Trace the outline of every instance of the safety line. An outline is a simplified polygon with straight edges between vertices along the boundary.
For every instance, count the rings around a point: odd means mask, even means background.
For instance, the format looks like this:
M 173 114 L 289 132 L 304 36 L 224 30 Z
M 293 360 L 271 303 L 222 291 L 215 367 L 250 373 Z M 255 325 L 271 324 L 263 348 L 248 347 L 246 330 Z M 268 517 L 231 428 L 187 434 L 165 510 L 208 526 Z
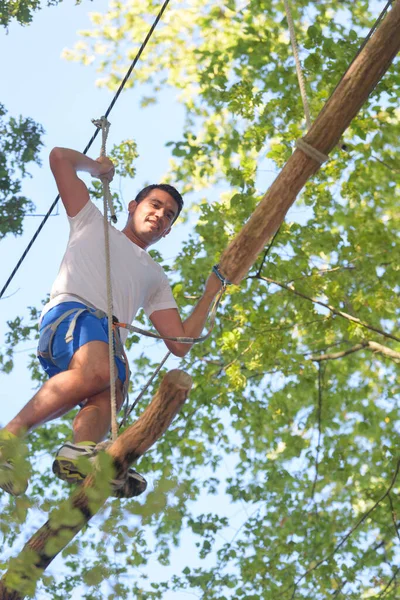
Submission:
M 107 307 L 108 346 L 110 377 L 110 396 L 111 430 L 111 438 L 114 443 L 118 436 L 117 409 L 116 385 L 115 374 L 115 357 L 113 319 L 113 296 L 111 270 L 111 262 L 110 239 L 108 217 L 108 211 L 110 211 L 111 217 L 115 217 L 114 212 L 109 181 L 105 176 L 101 178 L 103 193 L 103 217 L 104 235 L 105 253 L 106 273 Z M 109 132 L 110 124 L 106 117 L 101 118 L 103 119 L 93 121 L 96 127 L 102 131 L 102 140 L 100 156 L 106 158 L 106 145 Z
M 147 35 L 118 89 L 113 99 L 105 113 L 105 117 L 108 117 L 126 83 L 153 33 L 163 14 L 168 5 L 170 0 L 165 0 L 160 10 Z M 49 209 L 40 225 L 35 233 L 29 243 L 3 287 L 0 293 L 0 299 L 1 299 L 18 270 L 37 238 L 58 202 L 61 196 L 58 194 Z M 96 129 L 92 137 L 82 153 L 85 155 L 91 147 L 99 132 L 99 129 Z
M 300 91 L 302 101 L 305 115 L 307 130 L 310 129 L 312 124 L 311 119 L 311 114 L 307 95 L 305 82 L 298 50 L 294 22 L 290 5 L 289 0 L 283 0 L 289 28 L 290 37 L 295 63 L 296 70 Z

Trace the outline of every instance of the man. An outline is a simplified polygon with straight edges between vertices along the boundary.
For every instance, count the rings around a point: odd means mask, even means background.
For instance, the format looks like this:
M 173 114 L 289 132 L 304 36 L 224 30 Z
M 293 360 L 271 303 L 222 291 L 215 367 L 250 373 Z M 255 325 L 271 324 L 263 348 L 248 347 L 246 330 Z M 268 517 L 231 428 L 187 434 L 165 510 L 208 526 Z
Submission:
M 78 171 L 87 171 L 94 177 L 111 181 L 114 174 L 113 164 L 106 156 L 95 160 L 73 150 L 55 147 L 50 154 L 50 164 L 70 225 L 70 237 L 60 270 L 51 290 L 50 302 L 45 306 L 41 317 L 38 353 L 39 359 L 49 378 L 37 393 L 0 433 L 0 487 L 14 495 L 24 493 L 28 484 L 26 476 L 17 471 L 16 462 L 8 459 L 7 451 L 18 439 L 38 426 L 63 415 L 78 405 L 82 407 L 73 422 L 73 443 L 66 443 L 60 448 L 53 464 L 54 474 L 71 483 L 82 482 L 86 475 L 78 462 L 81 457 L 94 457 L 95 447 L 107 434 L 110 428 L 110 377 L 106 310 L 107 302 L 103 217 L 90 199 L 87 187 L 77 175 Z M 162 337 L 198 337 L 203 329 L 209 309 L 221 285 L 215 273 L 208 278 L 204 292 L 189 318 L 182 322 L 166 276 L 160 266 L 145 251 L 154 243 L 168 235 L 182 208 L 183 200 L 177 189 L 165 184 L 145 187 L 128 206 L 129 216 L 124 229 L 120 231 L 109 225 L 113 300 L 113 312 L 120 322 L 131 323 L 141 306 Z M 144 491 L 147 484 L 142 476 L 130 468 L 125 480 L 112 482 L 113 494 L 119 497 L 131 497 Z M 124 353 L 118 350 L 119 340 L 115 338 L 117 409 L 123 404 L 123 387 L 128 381 Z M 166 340 L 167 348 L 174 354 L 182 357 L 189 351 L 190 345 Z M 120 336 L 123 343 L 127 336 L 126 330 L 121 330 Z

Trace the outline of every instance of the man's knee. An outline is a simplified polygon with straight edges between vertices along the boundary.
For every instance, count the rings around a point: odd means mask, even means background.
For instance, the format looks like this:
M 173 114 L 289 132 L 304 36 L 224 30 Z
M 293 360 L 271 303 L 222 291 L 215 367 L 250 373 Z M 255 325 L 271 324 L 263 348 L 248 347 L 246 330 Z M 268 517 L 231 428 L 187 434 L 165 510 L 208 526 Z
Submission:
M 100 410 L 107 410 L 111 411 L 111 401 L 110 382 L 109 379 L 106 383 L 106 389 L 93 396 L 88 398 L 82 406 L 82 410 L 87 408 L 92 407 L 96 408 Z M 123 386 L 120 379 L 117 379 L 115 386 L 116 392 L 116 401 L 117 411 L 119 411 L 124 401 L 123 392 Z

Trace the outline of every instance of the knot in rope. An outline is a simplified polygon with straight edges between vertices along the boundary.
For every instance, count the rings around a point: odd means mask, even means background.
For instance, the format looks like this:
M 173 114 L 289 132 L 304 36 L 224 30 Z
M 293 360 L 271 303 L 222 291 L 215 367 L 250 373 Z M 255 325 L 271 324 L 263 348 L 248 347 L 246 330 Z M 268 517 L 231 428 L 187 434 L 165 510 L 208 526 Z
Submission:
M 104 115 L 99 119 L 92 119 L 92 123 L 99 129 L 101 129 L 102 135 L 102 142 L 101 147 L 100 156 L 106 156 L 106 148 L 107 140 L 111 123 L 108 120 Z M 110 212 L 110 217 L 112 222 L 115 223 L 117 222 L 117 218 L 115 214 L 110 187 L 108 180 L 104 178 L 100 178 L 102 183 L 103 189 L 103 194 L 105 197 L 108 208 Z M 108 214 L 108 210 L 107 210 L 105 214 Z

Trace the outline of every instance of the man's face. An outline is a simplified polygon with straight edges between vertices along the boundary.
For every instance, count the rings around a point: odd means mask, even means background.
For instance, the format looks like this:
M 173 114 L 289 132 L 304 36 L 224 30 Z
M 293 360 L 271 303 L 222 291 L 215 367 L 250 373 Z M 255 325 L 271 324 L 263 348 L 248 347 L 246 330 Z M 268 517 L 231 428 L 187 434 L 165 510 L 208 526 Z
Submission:
M 163 190 L 156 188 L 149 193 L 149 195 L 138 204 L 133 200 L 129 205 L 129 210 L 131 218 L 131 225 L 132 233 L 138 237 L 146 246 L 150 246 L 168 234 L 179 209 L 178 205 L 171 195 Z

